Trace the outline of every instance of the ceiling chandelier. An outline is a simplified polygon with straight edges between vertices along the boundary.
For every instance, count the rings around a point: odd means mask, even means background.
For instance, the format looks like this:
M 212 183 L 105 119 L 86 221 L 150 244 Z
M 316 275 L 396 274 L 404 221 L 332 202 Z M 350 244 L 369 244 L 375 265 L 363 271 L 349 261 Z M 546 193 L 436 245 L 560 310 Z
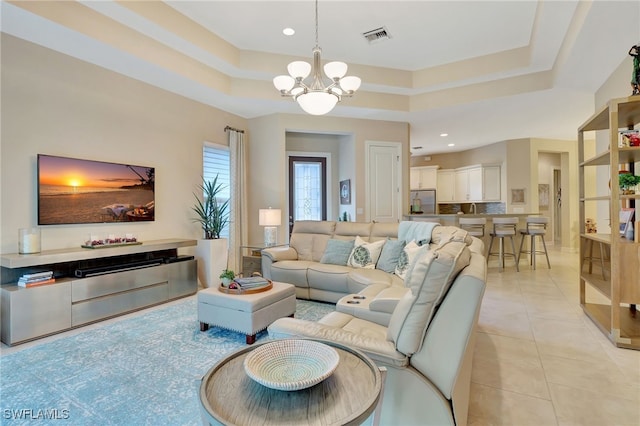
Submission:
M 309 63 L 302 61 L 295 61 L 290 63 L 287 68 L 289 75 L 280 75 L 273 79 L 274 86 L 279 90 L 282 96 L 293 97 L 304 111 L 313 115 L 323 115 L 331 111 L 343 97 L 351 97 L 360 86 L 361 79 L 354 76 L 345 76 L 348 66 L 343 62 L 335 61 L 324 64 L 324 72 L 331 81 L 326 87 L 323 79 L 321 65 L 321 49 L 318 44 L 318 1 L 315 0 L 315 46 L 313 50 L 313 68 Z M 304 81 L 311 73 L 311 78 L 309 82 Z

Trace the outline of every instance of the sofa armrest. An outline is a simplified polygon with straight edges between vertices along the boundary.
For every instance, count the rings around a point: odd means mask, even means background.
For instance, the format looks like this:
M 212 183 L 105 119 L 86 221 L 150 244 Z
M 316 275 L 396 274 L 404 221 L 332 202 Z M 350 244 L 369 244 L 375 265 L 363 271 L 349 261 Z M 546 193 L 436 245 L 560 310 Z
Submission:
M 269 258 L 273 262 L 287 260 L 298 260 L 298 255 L 297 251 L 293 248 L 288 246 L 284 247 L 275 247 L 263 249 L 261 252 L 263 257 L 265 256 Z
M 392 286 L 383 290 L 379 293 L 369 302 L 369 310 L 392 314 L 396 307 L 399 301 L 409 289 L 405 287 Z

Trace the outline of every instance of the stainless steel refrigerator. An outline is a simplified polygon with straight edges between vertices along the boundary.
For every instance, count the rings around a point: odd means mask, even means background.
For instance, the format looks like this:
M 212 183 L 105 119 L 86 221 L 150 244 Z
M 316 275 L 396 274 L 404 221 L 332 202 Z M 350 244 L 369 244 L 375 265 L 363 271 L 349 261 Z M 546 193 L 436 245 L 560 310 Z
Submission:
M 436 189 L 426 189 L 424 190 L 419 190 L 411 191 L 411 214 L 436 214 Z

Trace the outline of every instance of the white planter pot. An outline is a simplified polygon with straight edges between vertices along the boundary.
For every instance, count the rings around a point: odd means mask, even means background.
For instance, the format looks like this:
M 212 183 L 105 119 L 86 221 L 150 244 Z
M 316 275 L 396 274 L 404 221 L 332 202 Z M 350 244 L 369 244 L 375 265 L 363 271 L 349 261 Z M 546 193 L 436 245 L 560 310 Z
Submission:
M 220 239 L 198 240 L 196 248 L 196 254 L 198 270 L 198 278 L 204 288 L 214 287 L 218 287 L 221 281 L 219 277 L 223 270 L 227 268 L 228 254 L 228 239 L 222 238 Z

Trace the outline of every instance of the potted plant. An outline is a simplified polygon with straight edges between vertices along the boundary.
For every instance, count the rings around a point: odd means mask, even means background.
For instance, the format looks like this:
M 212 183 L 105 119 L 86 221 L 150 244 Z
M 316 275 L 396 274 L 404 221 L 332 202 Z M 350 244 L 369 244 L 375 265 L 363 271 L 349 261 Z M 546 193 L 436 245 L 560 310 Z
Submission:
M 209 287 L 217 285 L 219 275 L 227 268 L 228 252 L 228 240 L 219 236 L 228 223 L 229 217 L 229 201 L 219 199 L 224 187 L 218 180 L 218 175 L 212 180 L 208 181 L 203 178 L 203 182 L 198 187 L 202 193 L 202 197 L 195 193 L 196 203 L 192 209 L 197 214 L 192 221 L 200 223 L 203 233 L 203 238 L 199 240 L 196 249 L 196 256 L 198 260 L 198 278 L 204 287 Z
M 632 188 L 640 183 L 640 176 L 635 175 L 631 173 L 625 173 L 623 174 L 619 174 L 619 186 L 624 194 L 629 194 L 629 193 L 633 194 L 634 192 Z
M 221 279 L 223 287 L 228 287 L 230 283 L 234 280 L 235 276 L 235 275 L 234 271 L 228 269 L 224 269 L 222 273 L 221 273 L 219 277 Z

